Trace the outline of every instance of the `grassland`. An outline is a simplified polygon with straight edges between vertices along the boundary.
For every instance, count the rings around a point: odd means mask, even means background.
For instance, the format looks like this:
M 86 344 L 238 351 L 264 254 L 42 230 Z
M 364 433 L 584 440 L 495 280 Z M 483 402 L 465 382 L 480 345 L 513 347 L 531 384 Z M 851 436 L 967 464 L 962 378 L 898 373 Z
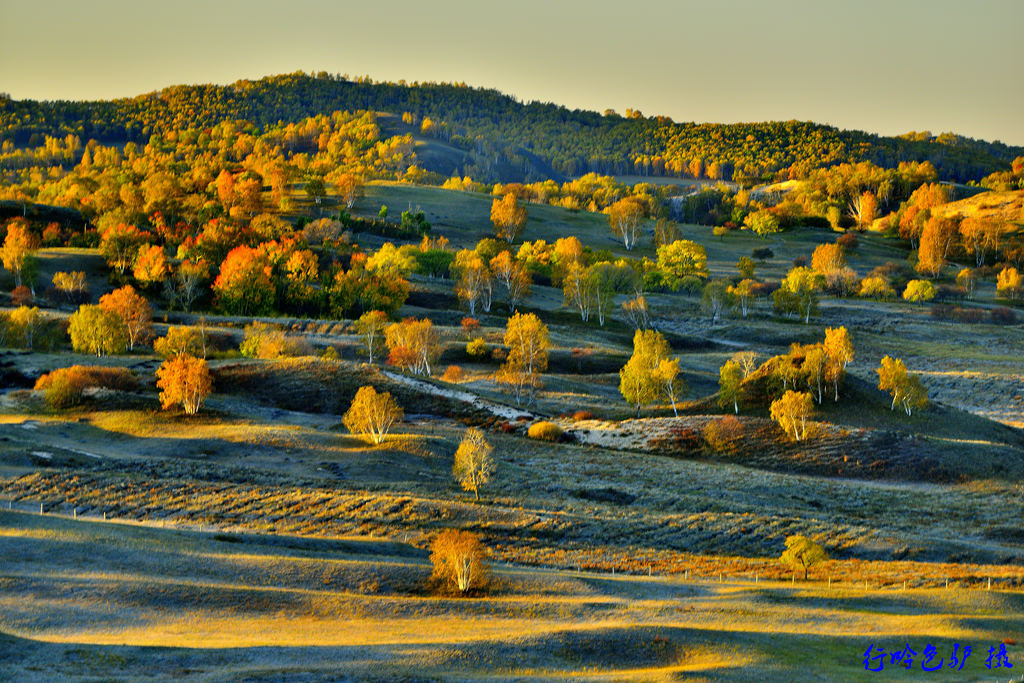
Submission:
M 449 280 L 413 277 L 414 295 L 399 314 L 431 317 L 441 334 L 440 369 L 457 363 L 467 375 L 459 384 L 409 378 L 365 363 L 348 320 L 277 319 L 318 353 L 331 345 L 341 359 L 250 360 L 233 354 L 248 318 L 205 315 L 217 351 L 211 361 L 217 391 L 195 418 L 159 410 L 152 376 L 160 360 L 147 351 L 104 359 L 68 353 L 3 352 L 0 367 L 10 384 L 0 395 L 0 652 L 0 679 L 23 680 L 567 680 L 875 680 L 862 663 L 865 648 L 935 645 L 946 655 L 956 641 L 975 648 L 965 679 L 990 680 L 979 653 L 1004 639 L 1024 641 L 1024 379 L 1020 327 L 938 321 L 914 304 L 826 298 L 810 324 L 776 318 L 761 300 L 746 319 L 734 314 L 712 324 L 695 294 L 650 294 L 656 324 L 678 353 L 688 390 L 677 419 L 669 406 L 650 406 L 638 420 L 618 392 L 618 370 L 630 355 L 633 330 L 613 315 L 602 328 L 564 308 L 560 290 L 537 285 L 522 310 L 537 312 L 551 329 L 551 359 L 536 404 L 517 407 L 492 378 L 499 362 L 468 358 Z M 724 415 L 714 399 L 720 365 L 739 349 L 767 358 L 838 325 L 849 328 L 857 352 L 839 402 L 823 402 L 811 441 L 793 445 L 768 421 L 765 405 L 742 404 L 735 446 L 715 451 L 699 439 L 704 426 Z M 437 232 L 463 248 L 490 234 L 488 195 L 374 182 L 354 209 L 359 214 L 422 208 Z M 438 594 L 428 587 L 428 546 L 437 531 L 454 527 L 478 532 L 493 555 L 494 579 L 489 589 L 466 600 Z M 764 240 L 740 231 L 718 240 L 706 226 L 684 225 L 682 235 L 706 245 L 712 275 L 732 276 L 738 258 L 769 245 L 775 255 L 757 266 L 758 277 L 770 281 L 835 235 L 825 230 L 799 227 Z M 126 366 L 139 374 L 143 386 L 135 393 L 101 394 L 70 411 L 50 411 L 27 386 L 42 372 L 75 363 Z M 393 393 L 407 415 L 385 444 L 370 447 L 344 430 L 339 416 L 364 383 Z M 525 240 L 577 235 L 589 246 L 625 255 L 602 215 L 531 204 Z M 468 424 L 485 427 L 499 466 L 478 503 L 452 480 L 452 455 Z M 933 406 L 912 418 L 890 410 L 873 371 L 883 355 L 901 356 L 928 387 Z M 797 532 L 820 540 L 832 558 L 796 583 L 778 560 L 786 537 Z M 86 270 L 93 300 L 111 288 L 95 250 L 42 251 L 40 271 Z M 902 244 L 866 234 L 849 260 L 860 273 L 907 256 Z M 569 435 L 562 443 L 528 440 L 525 427 L 537 417 L 556 420 Z M 479 316 L 488 345 L 499 346 L 508 310 L 500 301 Z M 158 311 L 156 327 L 198 322 L 198 314 Z M 974 305 L 991 307 L 993 292 L 983 289 Z M 886 669 L 889 678 L 931 679 Z M 648 239 L 631 256 L 655 254 Z M 357 234 L 357 241 L 372 248 L 381 239 Z
M 452 599 L 423 593 L 422 586 L 430 571 L 423 553 L 405 545 L 364 538 L 299 538 L 281 535 L 203 533 L 0 511 L 0 548 L 9 559 L 0 578 L 0 674 L 9 680 L 40 681 L 60 679 L 175 680 L 435 680 L 440 679 L 539 680 L 876 680 L 861 664 L 868 644 L 894 650 L 909 642 L 920 652 L 926 642 L 948 654 L 954 642 L 973 644 L 976 654 L 1015 633 L 1024 617 L 1024 597 L 1015 592 L 949 589 L 869 589 L 786 582 L 693 580 L 495 566 L 488 592 L 472 599 Z M 977 654 L 963 672 L 973 681 L 988 673 Z

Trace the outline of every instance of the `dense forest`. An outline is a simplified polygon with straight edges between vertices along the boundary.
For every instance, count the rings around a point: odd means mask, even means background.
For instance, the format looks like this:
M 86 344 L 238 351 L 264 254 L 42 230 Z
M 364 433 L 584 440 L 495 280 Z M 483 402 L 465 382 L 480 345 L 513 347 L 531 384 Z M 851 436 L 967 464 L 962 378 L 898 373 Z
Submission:
M 1013 159 L 1024 155 L 1024 148 L 980 141 L 947 133 L 935 137 L 927 132 L 887 137 L 800 121 L 723 124 L 677 123 L 664 116 L 646 116 L 632 109 L 624 113 L 572 110 L 550 103 L 523 103 L 498 91 L 445 83 L 382 83 L 321 73 L 313 75 L 300 72 L 227 85 L 182 85 L 128 99 L 90 102 L 14 100 L 0 96 L 0 141 L 4 146 L 4 167 L 19 166 L 11 157 L 17 148 L 42 146 L 46 138 L 92 140 L 107 144 L 148 143 L 152 137 L 189 129 L 208 129 L 226 121 L 241 121 L 245 132 L 257 136 L 271 128 L 338 111 L 388 112 L 402 115 L 403 123 L 466 153 L 456 168 L 430 169 L 490 182 L 561 180 L 587 173 L 643 175 L 734 180 L 742 184 L 807 177 L 814 169 L 866 161 L 890 169 L 902 162 L 931 162 L 941 179 L 965 182 L 1007 169 Z

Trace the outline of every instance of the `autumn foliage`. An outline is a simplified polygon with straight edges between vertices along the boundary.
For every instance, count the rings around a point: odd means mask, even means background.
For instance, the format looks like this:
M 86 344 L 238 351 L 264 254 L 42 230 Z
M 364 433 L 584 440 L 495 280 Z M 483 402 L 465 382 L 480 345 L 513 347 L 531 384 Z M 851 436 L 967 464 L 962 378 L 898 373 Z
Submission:
M 432 542 L 430 559 L 433 567 L 433 579 L 441 584 L 446 590 L 463 594 L 485 586 L 487 579 L 487 568 L 485 562 L 487 553 L 478 536 L 470 532 L 450 529 L 441 532 Z
M 175 405 L 180 405 L 186 414 L 193 415 L 197 413 L 202 403 L 212 390 L 212 378 L 206 361 L 183 353 L 167 360 L 157 370 L 157 387 L 161 390 L 159 397 L 163 409 L 168 409 Z
M 357 392 L 351 403 L 349 410 L 343 415 L 343 422 L 350 432 L 361 436 L 370 442 L 376 444 L 382 443 L 393 425 L 402 419 L 404 414 L 402 409 L 387 391 L 379 393 L 371 386 L 362 386 Z
M 123 391 L 131 391 L 138 388 L 138 382 L 134 375 L 127 368 L 83 366 L 76 365 L 70 367 L 57 369 L 40 377 L 34 386 L 34 390 L 44 392 L 44 399 L 49 407 L 55 409 L 66 408 L 81 402 L 87 388 L 102 388 Z

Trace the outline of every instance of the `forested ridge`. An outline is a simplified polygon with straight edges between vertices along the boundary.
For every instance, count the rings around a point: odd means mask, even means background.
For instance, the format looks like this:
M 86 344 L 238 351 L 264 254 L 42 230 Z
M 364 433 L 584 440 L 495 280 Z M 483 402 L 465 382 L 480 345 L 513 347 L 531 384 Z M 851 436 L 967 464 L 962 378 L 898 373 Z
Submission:
M 74 136 L 106 142 L 147 142 L 152 135 L 213 126 L 224 121 L 246 121 L 256 135 L 267 127 L 333 112 L 367 110 L 402 115 L 405 123 L 466 153 L 465 162 L 454 172 L 483 180 L 534 181 L 552 176 L 575 176 L 589 172 L 735 180 L 746 182 L 805 177 L 815 168 L 866 161 L 891 169 L 904 161 L 931 161 L 941 179 L 964 182 L 1009 168 L 1011 160 L 1024 154 L 1024 148 L 976 140 L 952 134 L 909 133 L 895 138 L 800 121 L 723 124 L 677 123 L 668 118 L 629 110 L 623 115 L 570 109 L 551 103 L 523 103 L 498 91 L 449 83 L 382 83 L 321 73 L 314 75 L 300 72 L 225 85 L 179 85 L 131 98 L 86 102 L 0 99 L 0 139 L 7 148 L 40 145 L 45 137 Z

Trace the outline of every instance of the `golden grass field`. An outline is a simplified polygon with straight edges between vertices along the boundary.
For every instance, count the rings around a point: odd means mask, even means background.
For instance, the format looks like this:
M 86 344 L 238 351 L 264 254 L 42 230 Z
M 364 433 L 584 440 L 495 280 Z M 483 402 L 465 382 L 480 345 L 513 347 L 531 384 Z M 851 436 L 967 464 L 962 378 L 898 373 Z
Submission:
M 677 352 L 689 390 L 676 419 L 668 405 L 646 407 L 639 420 L 620 396 L 618 370 L 629 357 L 633 331 L 614 316 L 602 328 L 564 308 L 560 290 L 536 285 L 523 310 L 539 313 L 551 330 L 552 355 L 536 405 L 517 408 L 493 377 L 498 361 L 469 359 L 449 281 L 412 277 L 416 298 L 399 315 L 431 316 L 442 337 L 437 376 L 450 364 L 464 368 L 458 385 L 366 365 L 348 320 L 278 319 L 318 352 L 332 345 L 341 358 L 240 359 L 236 350 L 248 319 L 210 314 L 204 323 L 219 341 L 211 362 L 216 391 L 196 417 L 158 409 L 153 374 L 160 360 L 147 350 L 113 358 L 10 350 L 0 354 L 0 370 L 23 381 L 73 363 L 123 366 L 140 375 L 139 392 L 97 395 L 73 410 L 49 411 L 37 392 L 11 387 L 0 393 L 0 681 L 672 680 L 709 681 L 1009 680 L 983 666 L 988 648 L 1006 640 L 1017 673 L 1024 634 L 1024 385 L 1021 327 L 933 320 L 926 305 L 823 297 L 820 317 L 806 325 L 772 316 L 762 300 L 747 319 L 734 314 L 712 325 L 695 295 L 660 293 L 648 297 L 656 322 Z M 725 414 L 714 401 L 719 367 L 737 350 L 756 350 L 762 359 L 823 337 L 826 326 L 848 326 L 857 352 L 839 402 L 824 401 L 810 442 L 789 443 L 761 405 L 741 405 L 736 447 L 718 450 L 693 445 L 704 427 Z M 355 209 L 360 215 L 423 208 L 438 232 L 464 248 L 490 233 L 488 195 L 373 182 Z M 733 275 L 738 257 L 770 245 L 776 256 L 757 266 L 758 278 L 776 279 L 834 234 L 802 227 L 763 240 L 743 231 L 714 239 L 708 226 L 684 226 L 683 235 L 705 244 L 713 276 Z M 474 531 L 490 550 L 494 577 L 487 590 L 459 600 L 430 588 L 429 544 L 435 534 L 450 527 Z M 372 447 L 345 431 L 340 416 L 363 383 L 394 394 L 407 416 L 385 443 Z M 624 255 L 602 215 L 530 204 L 526 240 L 577 234 L 589 246 Z M 970 644 L 974 653 L 962 672 L 865 671 L 866 647 L 935 646 L 947 656 L 954 643 Z M 452 456 L 468 424 L 485 428 L 498 469 L 477 502 L 452 479 Z M 932 407 L 911 417 L 891 411 L 874 372 L 882 355 L 900 356 L 928 387 Z M 42 250 L 41 278 L 57 270 L 86 269 L 94 297 L 110 288 L 97 250 Z M 800 581 L 777 560 L 792 533 L 820 540 L 832 557 Z M 859 273 L 907 256 L 895 241 L 868 234 L 849 260 Z M 526 428 L 535 417 L 557 421 L 572 438 L 556 444 L 527 439 Z M 479 317 L 487 344 L 499 346 L 508 311 L 500 302 Z M 155 327 L 199 323 L 198 314 L 160 312 Z M 992 307 L 995 288 L 981 286 L 975 304 Z M 646 240 L 631 255 L 655 255 Z M 380 238 L 356 236 L 372 248 Z
M 954 642 L 971 644 L 976 654 L 1012 635 L 1017 637 L 1024 618 L 1024 598 L 1019 591 L 968 589 L 870 589 L 799 582 L 693 580 L 496 566 L 486 595 L 462 599 L 437 597 L 422 590 L 429 568 L 421 551 L 403 544 L 364 538 L 304 538 L 276 535 L 205 533 L 14 512 L 0 512 L 0 548 L 6 560 L 0 582 L 0 677 L 17 681 L 84 680 L 439 680 L 878 680 L 862 666 L 863 653 L 871 643 L 891 651 L 908 643 L 919 652 L 927 642 L 948 653 Z M 957 680 L 987 680 L 982 658 L 975 654 Z M 905 681 L 906 671 L 890 671 L 886 677 Z

